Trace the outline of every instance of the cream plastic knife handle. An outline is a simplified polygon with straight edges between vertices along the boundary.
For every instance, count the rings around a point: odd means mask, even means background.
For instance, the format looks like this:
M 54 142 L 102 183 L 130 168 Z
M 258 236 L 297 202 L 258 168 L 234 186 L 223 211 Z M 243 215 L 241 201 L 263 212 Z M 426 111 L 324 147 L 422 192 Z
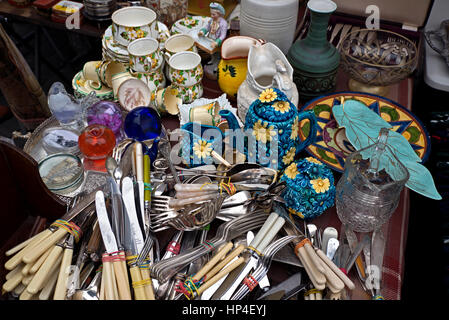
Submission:
M 19 269 L 3 284 L 2 289 L 7 292 L 10 292 L 14 290 L 21 282 L 24 277 L 24 276 L 21 271 L 21 269 Z M 25 266 L 24 264 L 22 268 Z
M 47 258 L 50 253 L 52 249 L 53 248 L 50 248 L 34 263 L 29 271 L 30 274 L 35 274 L 39 269 Z
M 265 235 L 265 236 L 260 242 L 257 246 L 257 250 L 261 251 L 262 253 L 265 249 L 270 243 L 274 238 L 279 231 L 283 226 L 285 224 L 285 220 L 282 216 L 278 216 L 272 226 Z
M 51 297 L 50 296 L 54 291 L 57 280 L 59 275 L 57 271 L 61 261 L 62 261 L 62 256 L 59 256 L 56 262 L 51 269 L 43 287 L 38 297 L 40 301 L 41 300 L 47 300 Z
M 272 212 L 268 217 L 267 219 L 249 245 L 257 249 L 260 242 L 265 236 L 268 231 L 279 216 L 276 212 Z
M 45 237 L 48 232 L 52 233 L 51 232 L 49 229 L 46 229 L 23 242 L 8 250 L 5 254 L 6 256 L 10 256 L 18 252 L 24 248 L 29 245 L 31 245 L 31 242 L 35 242 L 40 240 L 41 238 Z
M 314 268 L 314 265 L 310 259 L 310 258 L 307 252 L 303 246 L 300 247 L 295 249 L 295 252 L 298 257 L 302 263 L 307 273 L 315 288 L 319 290 L 324 290 L 325 286 L 326 279 L 323 273 L 319 272 L 318 270 Z
M 155 300 L 154 290 L 153 288 L 151 279 L 149 269 L 141 268 L 140 271 L 142 277 L 142 281 L 146 282 L 145 283 L 144 285 L 145 295 L 147 300 Z
M 230 252 L 230 254 L 228 255 L 216 265 L 215 265 L 213 269 L 208 272 L 205 277 L 206 282 L 212 277 L 216 274 L 224 267 L 244 251 L 245 247 L 242 243 L 240 245 Z
M 216 184 L 175 184 L 175 186 L 174 187 L 176 191 L 186 192 L 195 191 L 195 192 L 202 191 L 218 191 L 220 187 Z
M 27 291 L 32 294 L 36 294 L 42 287 L 47 275 L 61 254 L 63 250 L 62 246 L 57 245 L 53 247 L 53 248 L 46 260 L 38 271 L 35 275 L 30 283 L 27 287 Z
M 213 193 L 211 194 L 207 194 L 195 197 L 192 197 L 184 199 L 171 199 L 169 202 L 169 206 L 172 207 L 182 207 L 189 204 L 196 203 L 203 201 L 211 200 L 217 198 L 217 193 Z
M 115 292 L 114 294 L 115 281 L 113 275 L 112 265 L 111 262 L 105 261 L 103 259 L 103 268 L 104 276 L 105 284 L 104 282 L 105 290 L 105 300 L 115 300 Z
M 53 298 L 55 300 L 65 300 L 67 291 L 67 284 L 70 271 L 70 267 L 73 255 L 73 249 L 67 248 L 64 251 L 60 267 L 56 286 Z
M 121 259 L 122 260 L 116 260 L 112 262 L 116 280 L 117 280 L 117 284 L 119 296 L 120 300 L 131 300 L 131 293 L 129 285 L 129 281 L 127 272 L 126 268 L 126 264 L 122 263 L 125 254 L 122 250 L 118 254 Z
M 10 279 L 18 273 L 20 273 L 26 265 L 26 264 L 21 263 L 12 270 L 6 274 L 5 279 L 8 280 Z
M 226 245 L 222 246 L 212 258 L 205 264 L 203 268 L 198 271 L 193 277 L 193 280 L 196 281 L 200 280 L 203 276 L 213 268 L 232 248 L 233 245 L 232 242 L 228 242 Z
M 129 269 L 133 285 L 135 300 L 147 300 L 146 295 L 144 288 L 140 283 L 142 282 L 142 276 L 139 267 L 135 266 L 133 266 L 129 268 Z
M 137 141 L 134 145 L 134 149 L 136 165 L 136 180 L 139 181 L 143 181 L 143 156 L 142 147 L 141 143 L 137 143 Z
M 305 249 L 311 261 L 314 265 L 315 268 L 321 273 L 325 273 L 325 270 L 321 262 L 321 261 L 314 250 L 310 244 L 311 243 L 306 243 L 304 246 Z
M 352 290 L 355 288 L 355 284 L 341 271 L 341 269 L 336 266 L 321 250 L 317 249 L 316 250 L 317 254 L 328 267 L 339 277 L 350 290 Z
M 36 238 L 32 241 L 25 247 L 8 260 L 5 264 L 5 269 L 10 270 L 14 269 L 21 262 L 22 262 L 24 256 L 29 253 L 33 251 L 33 249 L 45 239 L 49 237 L 49 236 L 53 234 L 51 230 L 50 229 L 46 229 L 38 235 L 40 236 Z
M 28 253 L 23 257 L 23 261 L 26 263 L 31 263 L 35 261 L 43 254 L 52 246 L 60 240 L 67 234 L 66 230 L 62 228 L 58 228 L 54 233 L 47 238 L 46 238 L 41 242 L 39 244 L 32 252 Z
M 207 289 L 223 277 L 231 272 L 241 264 L 244 262 L 244 259 L 245 258 L 241 257 L 222 270 L 208 281 L 202 286 L 198 289 L 198 295 L 200 295 Z

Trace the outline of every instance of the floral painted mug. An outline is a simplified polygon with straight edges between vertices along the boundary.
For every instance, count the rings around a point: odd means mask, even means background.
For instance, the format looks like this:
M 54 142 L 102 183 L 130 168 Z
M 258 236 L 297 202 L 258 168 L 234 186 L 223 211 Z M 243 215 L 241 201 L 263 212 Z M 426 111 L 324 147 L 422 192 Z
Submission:
M 176 96 L 182 99 L 183 103 L 187 104 L 192 102 L 197 99 L 201 98 L 203 94 L 203 86 L 201 82 L 198 83 L 191 86 L 183 86 L 175 84 L 172 83 L 170 87 L 171 88 L 177 92 Z
M 201 62 L 201 58 L 199 54 L 194 52 L 188 51 L 183 51 L 175 54 L 171 56 L 168 62 L 168 76 L 170 81 L 174 84 L 178 86 L 190 87 L 200 83 L 203 77 L 203 68 Z
M 163 62 L 163 58 L 162 53 L 159 47 L 159 42 L 152 38 L 147 37 L 135 40 L 130 43 L 127 48 L 129 55 L 129 64 L 131 69 L 136 72 L 153 72 L 161 68 Z
M 125 7 L 115 11 L 111 16 L 112 22 L 112 33 L 114 41 L 120 45 L 127 47 L 129 43 L 134 40 L 147 37 L 152 35 L 152 24 L 157 23 L 156 20 L 157 16 L 155 12 L 149 8 L 141 6 L 132 6 L 128 7 Z
M 167 64 L 171 56 L 179 52 L 186 51 L 191 51 L 197 53 L 198 51 L 195 45 L 195 41 L 190 35 L 186 34 L 176 34 L 169 37 L 165 42 L 165 48 L 164 46 L 165 51 L 164 53 Z

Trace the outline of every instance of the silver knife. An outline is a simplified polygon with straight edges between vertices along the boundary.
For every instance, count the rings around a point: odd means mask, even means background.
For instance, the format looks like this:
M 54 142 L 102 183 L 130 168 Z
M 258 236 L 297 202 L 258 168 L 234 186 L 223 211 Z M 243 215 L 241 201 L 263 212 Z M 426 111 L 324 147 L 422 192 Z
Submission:
M 124 215 L 123 200 L 118 186 L 113 178 L 109 176 L 109 179 L 111 190 L 112 218 L 112 225 L 113 231 L 116 237 L 117 244 L 120 250 L 124 250 Z
M 118 250 L 116 239 L 112 230 L 107 213 L 104 195 L 103 191 L 97 191 L 95 199 L 97 216 L 100 229 L 104 245 L 107 253 L 117 252 Z
M 138 255 L 143 248 L 144 242 L 143 235 L 140 228 L 136 210 L 134 193 L 133 182 L 130 177 L 125 177 L 122 181 L 122 196 L 123 200 L 126 210 L 126 214 L 128 218 L 129 226 L 129 230 L 125 231 L 125 238 L 127 238 L 127 243 L 131 243 L 131 248 L 127 248 L 125 249 L 130 250 L 132 255 Z

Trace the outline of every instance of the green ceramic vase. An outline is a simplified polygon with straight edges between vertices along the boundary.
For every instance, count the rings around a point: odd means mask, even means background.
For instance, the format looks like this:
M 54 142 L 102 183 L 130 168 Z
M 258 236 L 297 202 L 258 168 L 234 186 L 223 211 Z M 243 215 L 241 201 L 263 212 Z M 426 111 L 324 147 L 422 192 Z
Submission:
M 292 46 L 287 54 L 287 58 L 294 69 L 294 73 L 293 77 L 298 89 L 301 100 L 306 100 L 335 91 L 337 70 L 340 63 L 340 54 L 336 48 L 327 39 L 327 31 L 330 15 L 336 10 L 337 6 L 335 3 L 329 0 L 310 0 L 307 5 L 311 16 L 311 23 L 306 38 L 296 41 Z

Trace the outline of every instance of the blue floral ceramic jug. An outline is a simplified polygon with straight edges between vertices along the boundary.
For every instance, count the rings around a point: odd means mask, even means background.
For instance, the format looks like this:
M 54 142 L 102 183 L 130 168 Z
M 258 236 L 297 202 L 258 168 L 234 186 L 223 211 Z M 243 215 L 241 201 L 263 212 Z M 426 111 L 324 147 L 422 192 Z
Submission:
M 244 130 L 247 137 L 247 145 L 245 149 L 248 161 L 250 161 L 255 158 L 255 162 L 268 167 L 279 170 L 285 169 L 289 164 L 293 162 L 297 155 L 310 144 L 314 142 L 317 131 L 317 123 L 315 115 L 313 111 L 299 112 L 297 108 L 287 97 L 283 92 L 275 88 L 271 88 L 263 91 L 255 101 L 250 106 L 245 119 Z M 300 122 L 307 118 L 310 122 L 310 132 L 306 140 L 302 141 L 299 139 Z M 251 132 L 252 137 L 248 134 Z

